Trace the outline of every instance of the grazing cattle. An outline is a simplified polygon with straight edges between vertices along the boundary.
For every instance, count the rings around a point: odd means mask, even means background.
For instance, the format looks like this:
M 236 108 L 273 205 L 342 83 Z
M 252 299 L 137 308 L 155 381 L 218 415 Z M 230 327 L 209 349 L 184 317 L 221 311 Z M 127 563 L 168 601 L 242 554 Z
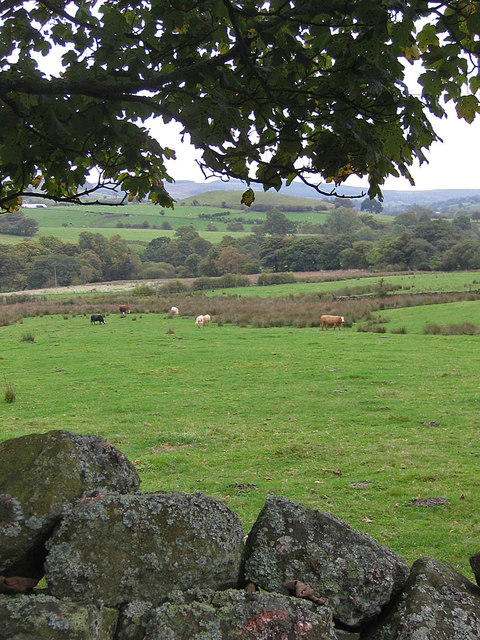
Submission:
M 177 307 L 173 306 L 172 306 L 169 313 L 170 317 L 179 315 L 179 309 Z
M 204 316 L 203 314 L 203 323 L 204 325 L 209 324 L 209 323 L 211 320 L 211 316 L 209 314 L 205 314 Z
M 106 324 L 103 316 L 99 314 L 95 314 L 91 315 L 91 325 L 92 323 L 94 324 L 98 322 L 100 324 Z
M 197 315 L 195 322 L 196 326 L 201 327 L 205 326 L 204 325 L 204 317 L 203 315 L 199 315 L 198 317 Z
M 341 325 L 344 323 L 345 319 L 343 316 L 331 315 L 322 315 L 320 319 L 322 331 L 324 329 L 328 329 L 328 327 L 333 327 L 334 331 L 337 326 L 340 330 Z
M 120 305 L 119 308 L 119 310 L 122 316 L 126 316 L 125 315 L 130 313 L 131 311 L 129 306 L 127 305 Z

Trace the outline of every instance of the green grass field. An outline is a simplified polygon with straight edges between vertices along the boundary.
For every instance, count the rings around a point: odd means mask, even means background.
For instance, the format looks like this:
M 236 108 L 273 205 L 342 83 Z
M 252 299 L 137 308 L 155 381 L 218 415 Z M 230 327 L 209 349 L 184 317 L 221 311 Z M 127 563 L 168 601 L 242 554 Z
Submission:
M 137 463 L 143 490 L 200 490 L 223 501 L 240 515 L 247 533 L 268 496 L 279 495 L 335 515 L 403 555 L 409 562 L 426 555 L 448 563 L 471 578 L 468 557 L 479 550 L 480 534 L 478 462 L 479 456 L 479 338 L 474 336 L 426 336 L 421 333 L 424 322 L 454 323 L 459 316 L 480 317 L 480 302 L 387 310 L 389 325 L 406 325 L 407 335 L 358 333 L 354 328 L 335 332 L 286 327 L 266 329 L 211 324 L 203 329 L 196 328 L 192 317 L 169 319 L 162 314 L 107 316 L 107 325 L 91 325 L 88 316 L 50 316 L 27 318 L 21 323 L 0 328 L 2 383 L 14 385 L 17 400 L 10 405 L 2 400 L 2 440 L 34 432 L 61 429 L 103 435 Z M 444 497 L 449 501 L 443 507 L 410 507 L 413 498 Z M 35 342 L 21 340 L 30 333 Z
M 25 209 L 24 214 L 38 222 L 40 228 L 34 237 L 53 235 L 65 241 L 76 242 L 81 231 L 97 232 L 107 236 L 117 233 L 128 241 L 141 241 L 147 243 L 154 238 L 165 235 L 171 236 L 177 228 L 191 225 L 206 239 L 212 242 L 219 242 L 225 234 L 240 237 L 250 234 L 255 228 L 254 222 L 258 220 L 266 221 L 266 213 L 239 208 L 241 195 L 236 192 L 211 192 L 197 197 L 206 201 L 202 204 L 192 205 L 193 198 L 178 202 L 174 209 L 164 209 L 148 203 L 133 204 L 116 207 L 105 205 L 80 206 L 74 205 L 54 206 L 43 209 Z M 280 205 L 287 206 L 290 201 L 292 206 L 317 206 L 322 203 L 318 200 L 281 196 L 277 194 L 262 194 L 258 196 L 261 202 L 270 204 L 272 208 Z M 327 212 L 307 211 L 293 212 L 285 211 L 285 216 L 298 223 L 325 223 Z M 240 217 L 244 226 L 244 231 L 231 231 L 226 228 L 229 223 L 233 222 Z M 11 244 L 25 238 L 1 234 L 0 243 Z M 117 227 L 117 224 L 127 225 L 140 224 L 148 222 L 149 228 L 135 229 Z M 203 214 L 210 215 L 230 211 L 230 215 L 220 218 L 211 219 L 199 217 Z M 165 221 L 169 223 L 173 230 L 164 230 L 160 228 Z M 214 224 L 218 231 L 207 231 L 208 224 Z M 327 202 L 325 208 L 332 207 Z
M 461 291 L 476 291 L 480 289 L 480 272 L 472 272 L 456 271 L 451 272 L 416 273 L 399 275 L 384 275 L 316 282 L 300 282 L 276 285 L 231 288 L 226 291 L 217 290 L 207 293 L 212 296 L 223 295 L 234 295 L 248 297 L 256 296 L 263 297 L 277 297 L 310 293 L 336 292 L 340 294 L 356 294 L 355 289 L 362 289 L 366 287 L 377 287 L 382 284 L 390 288 L 390 292 L 397 290 L 401 293 L 427 293 Z

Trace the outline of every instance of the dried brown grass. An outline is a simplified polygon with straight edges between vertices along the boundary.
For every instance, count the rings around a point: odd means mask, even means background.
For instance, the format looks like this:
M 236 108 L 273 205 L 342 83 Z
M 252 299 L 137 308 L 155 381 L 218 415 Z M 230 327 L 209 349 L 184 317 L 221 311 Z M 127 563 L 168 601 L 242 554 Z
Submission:
M 325 313 L 345 316 L 345 326 L 370 321 L 372 313 L 387 309 L 480 299 L 480 294 L 475 292 L 457 292 L 449 293 L 370 295 L 363 297 L 338 296 L 336 292 L 325 294 L 303 294 L 269 298 L 230 296 L 207 296 L 203 293 L 189 291 L 182 293 L 165 295 L 158 291 L 144 290 L 142 295 L 128 295 L 128 303 L 132 312 L 131 319 L 140 313 L 169 313 L 171 306 L 178 306 L 181 316 L 194 317 L 208 312 L 218 324 L 232 323 L 240 326 L 269 327 L 279 326 L 308 327 L 318 327 L 320 315 Z M 58 299 L 53 298 L 24 296 L 19 300 L 8 298 L 8 302 L 0 302 L 0 326 L 21 322 L 24 317 L 41 316 L 59 314 L 65 318 L 81 315 L 88 317 L 93 313 L 99 313 L 103 315 L 118 314 L 118 305 L 126 302 L 126 295 L 118 293 L 111 293 L 85 297 L 77 296 Z

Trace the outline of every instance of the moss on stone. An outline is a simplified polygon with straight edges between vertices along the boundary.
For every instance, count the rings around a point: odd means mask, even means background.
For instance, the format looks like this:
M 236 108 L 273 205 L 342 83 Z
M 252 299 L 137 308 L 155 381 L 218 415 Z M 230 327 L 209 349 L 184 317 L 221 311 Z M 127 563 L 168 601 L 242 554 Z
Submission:
M 48 544 L 49 553 L 46 562 L 46 576 L 50 591 L 58 597 L 72 597 L 101 598 L 111 606 L 138 599 L 147 599 L 157 603 L 166 600 L 172 590 L 196 587 L 223 589 L 238 586 L 243 555 L 243 530 L 239 518 L 222 503 L 201 493 L 159 492 L 125 496 L 109 495 L 94 501 L 80 501 L 63 520 Z
M 44 594 L 28 596 L 10 596 L 0 595 L 0 638 L 6 640 L 10 639 L 27 640 L 113 640 L 117 624 L 118 612 L 114 609 L 104 607 L 100 602 L 94 603 L 78 603 L 65 600 L 60 601 L 53 597 Z
M 99 436 L 79 435 L 64 431 L 51 431 L 44 434 L 32 434 L 0 443 L 0 574 L 38 577 L 42 576 L 45 553 L 44 542 L 63 512 L 71 503 L 85 494 L 112 491 L 124 493 L 138 490 L 140 482 L 136 469 L 123 454 Z
M 245 579 L 270 592 L 282 592 L 285 580 L 296 580 L 311 583 L 316 596 L 325 598 L 327 603 L 334 611 L 335 618 L 344 625 L 355 627 L 374 617 L 379 611 L 404 584 L 408 576 L 408 566 L 402 558 L 370 537 L 354 530 L 334 515 L 320 512 L 280 497 L 267 500 L 248 537 L 245 554 Z
M 222 592 L 208 592 L 199 599 L 188 602 L 168 602 L 158 607 L 138 602 L 129 604 L 120 615 L 118 636 L 123 640 L 166 640 L 250 640 L 254 638 L 269 640 L 289 638 L 297 640 L 336 640 L 331 611 L 324 607 L 319 607 L 310 602 L 278 594 L 260 593 L 247 594 L 236 589 Z

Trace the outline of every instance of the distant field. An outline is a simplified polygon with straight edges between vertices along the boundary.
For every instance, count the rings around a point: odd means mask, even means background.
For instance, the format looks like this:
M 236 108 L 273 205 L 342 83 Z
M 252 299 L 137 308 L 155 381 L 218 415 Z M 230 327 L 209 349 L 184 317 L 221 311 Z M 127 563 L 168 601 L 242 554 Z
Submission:
M 41 227 L 35 238 L 51 235 L 57 237 L 66 242 L 77 242 L 81 232 L 97 233 L 109 237 L 115 234 L 129 242 L 141 242 L 147 244 L 153 239 L 159 237 L 173 237 L 175 230 L 146 229 L 136 229 L 93 227 Z M 203 238 L 211 242 L 219 242 L 226 233 L 205 231 L 200 234 Z M 232 233 L 228 232 L 228 234 L 237 237 L 245 236 L 247 232 L 238 232 Z M 27 240 L 25 238 L 17 238 L 18 239 L 10 243 Z M 3 235 L 0 235 L 0 245 L 3 241 Z
M 451 323 L 458 315 L 480 315 L 479 302 L 389 311 L 390 323 L 409 324 L 407 335 L 357 333 L 354 328 L 335 332 L 292 328 L 257 329 L 227 325 L 196 328 L 192 317 L 167 318 L 165 314 L 107 315 L 107 325 L 91 325 L 88 316 L 72 315 L 25 318 L 22 323 L 0 328 L 2 380 L 12 382 L 18 395 L 14 404 L 2 403 L 2 439 L 58 428 L 102 435 L 137 462 L 143 490 L 200 490 L 223 501 L 241 516 L 247 533 L 268 496 L 280 495 L 322 511 L 331 512 L 405 556 L 409 562 L 426 555 L 449 563 L 472 579 L 467 557 L 477 552 L 480 526 L 478 467 L 480 417 L 478 375 L 480 359 L 477 336 L 425 336 L 417 332 L 429 312 L 431 318 Z M 448 502 L 445 506 L 428 508 L 411 507 L 413 498 L 444 497 Z M 30 333 L 35 342 L 21 340 Z
M 308 206 L 314 208 L 320 208 L 327 210 L 333 206 L 333 202 L 328 201 L 315 198 L 303 198 L 282 194 L 272 190 L 265 192 L 261 189 L 254 188 L 255 198 L 254 204 L 267 205 L 273 208 L 280 206 L 285 207 L 292 206 L 290 207 Z M 234 208 L 238 210 L 242 208 L 241 202 L 242 196 L 244 190 L 236 190 L 228 191 L 214 190 L 195 195 L 178 201 L 176 207 L 180 206 L 184 203 L 189 204 L 196 200 L 200 205 L 206 205 L 212 207 L 220 207 L 225 204 L 227 208 Z
M 146 242 L 156 237 L 173 234 L 178 227 L 191 225 L 207 240 L 218 243 L 225 234 L 238 238 L 253 232 L 258 221 L 265 222 L 266 212 L 253 211 L 245 208 L 239 208 L 241 195 L 234 192 L 213 192 L 213 195 L 203 194 L 206 204 L 192 205 L 193 198 L 177 203 L 174 209 L 166 209 L 147 203 L 131 204 L 115 207 L 105 205 L 85 206 L 54 206 L 43 209 L 25 209 L 24 213 L 38 222 L 39 230 L 35 237 L 46 235 L 54 235 L 66 241 L 75 242 L 82 231 L 97 232 L 107 236 L 117 233 L 128 241 L 140 240 Z M 326 214 L 313 211 L 284 212 L 288 218 L 299 223 L 325 223 Z M 262 193 L 258 196 L 261 201 L 272 202 L 272 209 L 278 201 L 284 203 L 291 201 L 293 206 L 303 206 L 305 199 L 310 203 L 304 206 L 318 205 L 320 201 Z M 226 228 L 231 222 L 241 222 L 244 226 L 244 231 L 231 231 Z M 147 229 L 130 229 L 117 227 L 117 225 L 138 225 L 144 223 L 149 225 Z M 1 235 L 0 243 L 11 243 L 19 241 L 18 237 Z M 203 218 L 198 216 L 204 215 L 213 216 L 219 213 L 229 213 L 221 217 Z M 207 231 L 208 224 L 213 224 L 217 229 L 216 233 Z M 165 222 L 171 226 L 172 231 L 159 229 Z M 222 195 L 227 200 L 219 200 L 218 194 Z M 324 208 L 332 207 L 328 202 Z
M 403 328 L 409 333 L 414 333 L 421 334 L 428 325 L 435 324 L 442 326 L 457 324 L 469 323 L 475 325 L 480 325 L 480 301 L 463 301 L 454 303 L 440 304 L 417 307 L 409 307 L 398 309 L 390 309 L 374 314 L 375 317 L 380 318 L 387 332 L 394 332 Z
M 334 291 L 344 295 L 355 295 L 357 288 L 359 295 L 365 287 L 377 287 L 382 284 L 391 293 L 398 290 L 399 293 L 423 293 L 442 292 L 480 290 L 480 272 L 469 272 L 441 272 L 398 275 L 386 275 L 319 282 L 297 282 L 290 284 L 233 288 L 208 292 L 209 296 L 227 295 L 234 295 L 244 297 L 256 296 L 263 297 L 276 297 L 309 293 Z

